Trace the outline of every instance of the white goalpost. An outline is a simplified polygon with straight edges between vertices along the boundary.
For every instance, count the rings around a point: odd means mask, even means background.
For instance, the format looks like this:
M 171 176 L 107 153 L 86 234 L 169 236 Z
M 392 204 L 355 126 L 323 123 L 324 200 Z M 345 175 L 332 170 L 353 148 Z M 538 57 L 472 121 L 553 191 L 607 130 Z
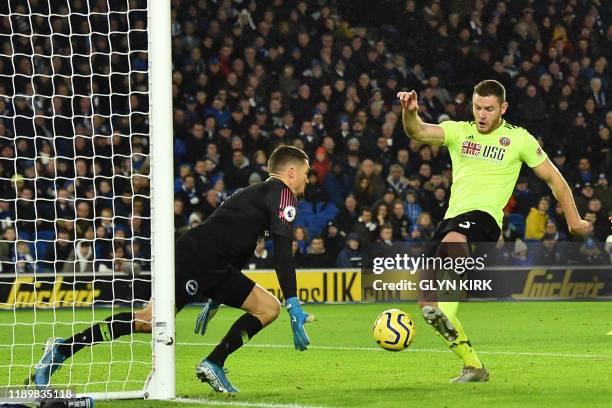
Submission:
M 170 400 L 176 396 L 175 375 L 173 164 L 171 17 L 170 0 L 8 0 L 0 2 L 0 389 L 21 388 L 42 355 L 42 348 L 48 338 L 66 338 L 121 311 L 135 312 L 153 299 L 153 333 L 128 336 L 83 349 L 72 357 L 51 378 L 52 387 L 73 389 L 77 395 L 105 399 L 145 398 Z

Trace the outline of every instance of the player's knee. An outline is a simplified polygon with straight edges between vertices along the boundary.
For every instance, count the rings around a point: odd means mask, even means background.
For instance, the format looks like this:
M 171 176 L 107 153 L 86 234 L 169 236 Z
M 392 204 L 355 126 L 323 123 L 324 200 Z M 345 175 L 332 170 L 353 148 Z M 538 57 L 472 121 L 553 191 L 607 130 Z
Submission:
M 451 231 L 446 234 L 442 240 L 442 242 L 446 243 L 450 243 L 454 242 L 459 243 L 467 242 L 467 237 L 463 234 L 455 231 Z
M 279 316 L 281 308 L 279 301 L 275 297 L 271 296 L 264 302 L 260 311 L 261 320 L 263 325 L 267 325 L 271 323 Z

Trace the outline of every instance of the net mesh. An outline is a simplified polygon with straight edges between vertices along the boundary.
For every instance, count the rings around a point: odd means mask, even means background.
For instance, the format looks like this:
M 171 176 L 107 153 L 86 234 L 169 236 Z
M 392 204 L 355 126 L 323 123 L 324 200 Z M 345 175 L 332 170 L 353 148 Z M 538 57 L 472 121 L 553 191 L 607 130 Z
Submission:
M 148 116 L 147 0 L 9 0 L 0 2 L 0 377 L 0 385 L 21 385 L 42 354 L 41 347 L 48 337 L 67 337 L 119 311 L 119 307 L 136 310 L 149 296 L 151 254 Z M 53 383 L 67 385 L 84 392 L 141 389 L 151 365 L 151 341 L 144 337 L 127 337 L 83 351 L 67 362 L 68 367 L 54 374 Z

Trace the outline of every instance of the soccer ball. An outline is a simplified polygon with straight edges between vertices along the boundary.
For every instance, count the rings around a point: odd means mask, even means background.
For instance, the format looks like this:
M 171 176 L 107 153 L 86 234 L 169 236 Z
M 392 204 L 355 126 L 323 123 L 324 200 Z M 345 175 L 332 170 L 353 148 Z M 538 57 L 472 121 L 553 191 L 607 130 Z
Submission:
M 413 321 L 409 314 L 399 309 L 389 309 L 381 313 L 376 320 L 373 327 L 373 337 L 377 344 L 384 349 L 390 351 L 401 351 L 409 347 L 414 340 L 415 332 L 415 326 Z

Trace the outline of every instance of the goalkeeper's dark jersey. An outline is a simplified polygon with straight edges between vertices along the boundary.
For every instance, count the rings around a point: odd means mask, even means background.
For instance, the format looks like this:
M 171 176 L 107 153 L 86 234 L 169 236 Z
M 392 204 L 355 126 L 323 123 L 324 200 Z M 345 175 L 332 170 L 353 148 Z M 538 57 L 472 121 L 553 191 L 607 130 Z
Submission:
M 297 200 L 292 191 L 280 180 L 271 178 L 266 181 L 239 190 L 226 200 L 200 225 L 188 231 L 178 240 L 177 245 L 190 247 L 198 265 L 202 265 L 204 274 L 213 273 L 221 274 L 227 273 L 229 269 L 241 269 L 253 254 L 258 240 L 269 235 L 273 239 L 275 252 L 274 263 L 284 297 L 296 296 L 295 270 L 291 249 L 293 237 L 292 224 L 297 214 Z

